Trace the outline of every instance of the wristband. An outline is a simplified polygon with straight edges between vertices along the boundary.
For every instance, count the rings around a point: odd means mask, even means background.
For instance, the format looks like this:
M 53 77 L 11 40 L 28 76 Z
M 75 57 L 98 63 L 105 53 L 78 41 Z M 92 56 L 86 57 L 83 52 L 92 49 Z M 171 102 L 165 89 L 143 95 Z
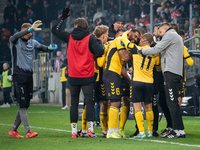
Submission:
M 34 29 L 30 27 L 28 30 L 29 32 L 33 32 L 34 30 Z

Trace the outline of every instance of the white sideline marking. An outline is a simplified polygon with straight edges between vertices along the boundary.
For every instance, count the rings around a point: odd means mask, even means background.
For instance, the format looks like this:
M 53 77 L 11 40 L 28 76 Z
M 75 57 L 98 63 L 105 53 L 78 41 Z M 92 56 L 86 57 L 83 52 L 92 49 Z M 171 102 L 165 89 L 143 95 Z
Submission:
M 134 140 L 145 141 L 150 142 L 148 141 L 158 143 L 170 144 L 184 146 L 195 147 L 199 147 L 200 149 L 200 145 L 197 145 L 185 144 L 174 142 L 161 141 L 157 140 L 153 140 L 139 139 L 129 138 L 127 139 Z M 40 127 L 31 126 L 29 127 L 39 129 L 50 130 L 57 131 L 64 132 L 62 131 L 67 132 L 71 132 L 71 130 L 67 130 L 59 129 L 50 128 Z M 6 124 L 0 123 L 1 126 L 12 126 L 12 124 Z M 95 134 L 98 135 L 102 135 L 100 134 Z
M 47 113 L 44 111 L 40 111 L 36 112 L 26 112 L 29 113 L 40 113 L 38 114 L 43 113 Z

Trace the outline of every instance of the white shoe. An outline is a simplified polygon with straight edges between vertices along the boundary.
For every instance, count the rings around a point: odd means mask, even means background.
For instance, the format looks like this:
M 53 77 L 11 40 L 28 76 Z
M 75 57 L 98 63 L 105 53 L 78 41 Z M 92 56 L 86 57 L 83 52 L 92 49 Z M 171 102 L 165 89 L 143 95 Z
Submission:
M 69 106 L 67 105 L 63 107 L 61 109 L 65 110 L 63 109 L 69 109 Z
M 5 107 L 6 105 L 4 102 L 2 106 L 1 104 L 1 107 Z
M 10 104 L 8 103 L 6 103 L 6 107 L 9 108 L 10 108 Z

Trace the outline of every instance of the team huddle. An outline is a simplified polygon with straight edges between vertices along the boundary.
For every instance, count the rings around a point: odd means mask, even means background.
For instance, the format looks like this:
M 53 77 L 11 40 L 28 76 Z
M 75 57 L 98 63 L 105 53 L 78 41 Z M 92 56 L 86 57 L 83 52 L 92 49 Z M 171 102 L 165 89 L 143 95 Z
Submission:
M 74 23 L 74 29 L 71 34 L 60 29 L 70 10 L 65 8 L 60 19 L 55 24 L 52 29 L 52 33 L 61 40 L 68 44 L 67 52 L 68 68 L 68 72 L 71 95 L 71 101 L 70 118 L 72 130 L 72 138 L 83 137 L 89 137 L 93 138 L 97 137 L 94 131 L 94 100 L 100 103 L 100 118 L 102 129 L 102 137 L 109 138 L 126 138 L 124 127 L 129 115 L 131 101 L 133 103 L 136 126 L 136 132 L 131 137 L 142 139 L 147 138 L 155 137 L 159 136 L 157 132 L 158 128 L 158 115 L 156 95 L 160 92 L 159 102 L 167 121 L 167 127 L 160 135 L 163 138 L 183 138 L 186 136 L 182 119 L 180 106 L 182 97 L 184 96 L 183 59 L 185 58 L 192 66 L 193 62 L 183 44 L 183 39 L 184 33 L 180 32 L 180 35 L 172 28 L 174 24 L 163 23 L 154 26 L 154 33 L 155 39 L 152 34 L 143 32 L 142 28 L 127 30 L 123 27 L 123 18 L 119 14 L 115 18 L 115 22 L 113 28 L 115 32 L 109 34 L 109 27 L 102 25 L 96 26 L 93 34 L 89 34 L 87 21 L 83 18 L 76 19 Z M 18 95 L 19 101 L 21 101 L 19 111 L 17 114 L 15 122 L 9 134 L 10 136 L 21 137 L 17 132 L 17 128 L 22 121 L 26 129 L 27 137 L 34 137 L 38 134 L 30 130 L 26 113 L 30 100 L 31 89 L 25 94 Z M 82 116 L 82 128 L 79 133 L 77 130 L 79 95 L 81 89 L 84 95 L 84 103 L 85 105 Z M 14 74 L 14 82 L 19 92 L 22 85 L 21 81 L 17 78 L 21 68 L 17 62 Z M 57 46 L 53 45 L 46 47 L 38 44 L 33 44 L 37 49 L 45 51 L 57 49 Z M 142 112 L 142 105 L 144 105 L 148 127 L 146 134 L 144 127 L 144 120 Z M 18 38 L 38 29 L 37 27 L 26 27 L 22 34 Z M 162 92 L 158 90 L 154 83 L 159 82 Z M 16 36 L 11 39 L 14 44 L 18 43 Z M 123 103 L 120 115 L 120 124 L 119 121 L 119 113 L 122 101 Z M 28 72 L 28 77 L 31 78 L 31 68 Z M 155 38 L 163 37 L 157 42 Z M 23 75 L 27 75 L 25 70 Z M 180 83 L 182 84 L 180 91 Z

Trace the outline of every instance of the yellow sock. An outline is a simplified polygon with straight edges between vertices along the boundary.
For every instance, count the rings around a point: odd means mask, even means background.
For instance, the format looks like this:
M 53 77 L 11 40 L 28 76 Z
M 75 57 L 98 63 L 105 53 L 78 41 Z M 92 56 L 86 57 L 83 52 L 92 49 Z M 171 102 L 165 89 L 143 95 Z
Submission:
M 144 110 L 146 111 L 146 118 L 148 126 L 148 131 L 151 132 L 153 131 L 153 125 L 154 115 L 152 109 L 152 108 Z
M 82 115 L 82 130 L 87 130 L 87 129 L 88 123 L 87 125 L 88 121 L 87 123 L 86 112 L 86 107 L 84 107 Z
M 111 106 L 109 111 L 109 115 L 108 128 L 114 128 L 118 128 L 118 124 L 117 119 L 119 121 L 118 117 L 119 119 L 119 108 L 117 108 L 113 106 Z M 117 124 L 117 127 L 116 126 Z
M 107 131 L 108 129 L 108 122 L 107 118 L 108 116 L 107 112 L 100 112 L 100 122 L 101 120 L 102 131 Z
M 120 115 L 120 124 L 119 129 L 124 129 L 124 127 L 128 117 L 130 109 L 130 104 L 129 106 L 123 105 L 122 108 Z
M 144 122 L 143 115 L 141 109 L 136 109 L 138 110 L 135 110 L 134 114 L 135 112 L 135 116 L 137 124 L 139 131 L 140 132 L 144 132 Z

